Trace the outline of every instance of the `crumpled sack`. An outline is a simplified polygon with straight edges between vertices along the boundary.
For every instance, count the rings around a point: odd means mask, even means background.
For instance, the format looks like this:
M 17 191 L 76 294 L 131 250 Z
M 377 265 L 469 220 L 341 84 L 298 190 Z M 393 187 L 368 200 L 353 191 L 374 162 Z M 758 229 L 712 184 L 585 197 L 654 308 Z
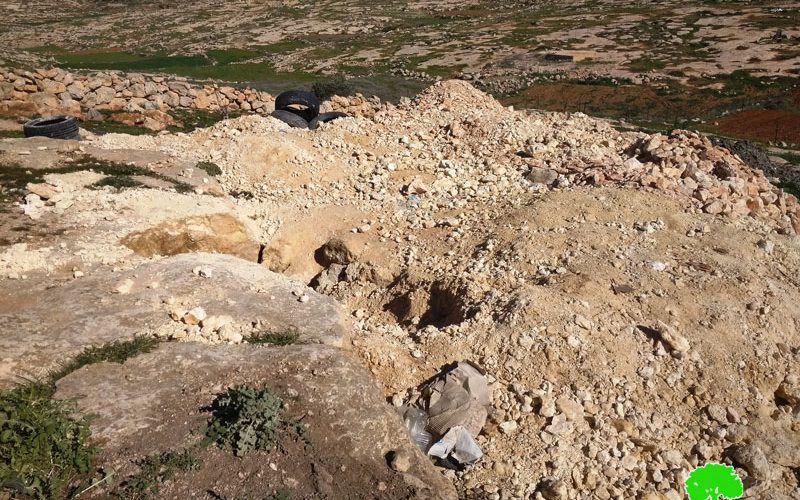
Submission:
M 481 368 L 469 361 L 461 361 L 451 368 L 447 368 L 419 387 L 419 394 L 402 406 L 401 411 L 412 439 L 423 451 L 446 460 L 449 456 L 462 464 L 472 464 L 481 458 L 482 452 L 474 439 L 482 430 L 486 422 L 490 403 L 488 385 L 485 374 Z

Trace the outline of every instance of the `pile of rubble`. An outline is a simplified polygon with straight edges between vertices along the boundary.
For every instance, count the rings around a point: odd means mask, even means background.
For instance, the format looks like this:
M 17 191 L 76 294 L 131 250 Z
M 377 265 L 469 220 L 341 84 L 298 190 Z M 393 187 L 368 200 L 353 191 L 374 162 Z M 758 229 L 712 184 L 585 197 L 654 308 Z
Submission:
M 130 113 L 165 112 L 174 108 L 181 108 L 216 111 L 224 109 L 232 111 L 238 110 L 269 114 L 273 109 L 273 97 L 267 93 L 250 88 L 239 89 L 228 86 L 208 85 L 196 85 L 180 77 L 169 78 L 136 73 L 102 72 L 87 74 L 70 73 L 59 68 L 28 70 L 0 68 L 0 116 L 19 116 L 68 114 L 79 116 L 92 110 Z

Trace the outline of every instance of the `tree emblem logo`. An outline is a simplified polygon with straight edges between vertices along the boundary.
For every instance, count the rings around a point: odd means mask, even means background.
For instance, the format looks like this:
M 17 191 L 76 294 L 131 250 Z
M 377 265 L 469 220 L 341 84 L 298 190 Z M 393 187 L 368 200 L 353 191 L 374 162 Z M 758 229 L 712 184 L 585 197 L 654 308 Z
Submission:
M 733 467 L 717 463 L 709 463 L 701 467 L 694 469 L 686 479 L 684 484 L 689 500 L 718 500 L 722 498 L 732 500 L 740 498 L 744 495 L 743 484 Z

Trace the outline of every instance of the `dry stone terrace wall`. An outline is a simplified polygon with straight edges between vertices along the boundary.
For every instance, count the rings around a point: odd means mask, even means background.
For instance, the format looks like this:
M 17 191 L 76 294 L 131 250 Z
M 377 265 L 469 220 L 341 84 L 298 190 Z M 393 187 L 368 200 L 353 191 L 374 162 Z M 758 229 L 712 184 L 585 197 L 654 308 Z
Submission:
M 87 74 L 72 73 L 58 68 L 28 70 L 0 68 L 0 116 L 11 117 L 60 114 L 83 115 L 91 110 L 134 113 L 155 112 L 165 112 L 174 108 L 206 110 L 214 111 L 223 109 L 270 113 L 273 109 L 273 98 L 270 94 L 250 88 L 239 89 L 215 84 L 196 85 L 180 77 L 171 78 L 136 73 L 102 72 Z

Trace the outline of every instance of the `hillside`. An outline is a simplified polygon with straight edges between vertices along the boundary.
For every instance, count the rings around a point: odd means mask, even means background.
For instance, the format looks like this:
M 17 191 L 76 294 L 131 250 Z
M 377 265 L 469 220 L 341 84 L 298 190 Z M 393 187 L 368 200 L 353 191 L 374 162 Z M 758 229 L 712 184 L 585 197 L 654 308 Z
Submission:
M 201 462 L 159 481 L 151 497 L 262 498 L 285 490 L 293 498 L 398 498 L 552 499 L 597 498 L 680 499 L 689 470 L 711 461 L 734 465 L 750 498 L 791 499 L 800 495 L 800 308 L 800 205 L 761 172 L 694 131 L 676 130 L 669 135 L 617 130 L 612 122 L 578 113 L 514 110 L 464 81 L 448 79 L 396 104 L 339 96 L 322 106 L 354 115 L 311 130 L 292 129 L 272 117 L 249 114 L 188 132 L 164 131 L 156 135 L 84 134 L 83 140 L 1 139 L 0 157 L 5 192 L 0 237 L 0 351 L 4 352 L 0 383 L 9 388 L 20 377 L 42 377 L 87 348 L 142 336 L 160 341 L 154 349 L 119 363 L 90 363 L 55 381 L 54 398 L 73 400 L 80 413 L 96 415 L 89 425 L 98 450 L 95 465 L 117 472 L 81 497 L 104 498 L 130 483 L 146 456 L 191 449 Z M 476 440 L 485 455 L 476 464 L 457 471 L 435 467 L 408 440 L 394 409 L 447 363 L 472 360 L 486 371 L 491 402 L 486 423 Z M 234 384 L 267 384 L 281 393 L 286 413 L 306 428 L 297 438 L 239 460 L 218 447 L 195 448 L 215 394 Z M 284 331 L 296 332 L 285 345 L 256 345 L 250 337 Z

